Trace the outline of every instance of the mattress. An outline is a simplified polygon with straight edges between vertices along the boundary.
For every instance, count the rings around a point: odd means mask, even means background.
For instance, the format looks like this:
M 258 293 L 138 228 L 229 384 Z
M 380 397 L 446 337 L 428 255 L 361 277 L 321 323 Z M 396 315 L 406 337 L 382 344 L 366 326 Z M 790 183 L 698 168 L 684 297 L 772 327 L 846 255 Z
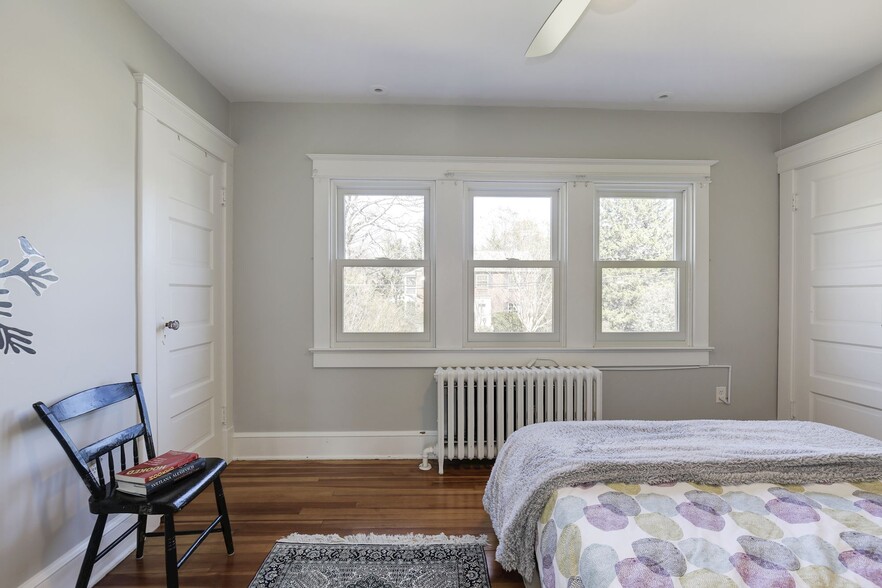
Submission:
M 754 588 L 882 586 L 882 482 L 788 485 L 761 483 L 726 486 L 712 486 L 679 482 L 662 485 L 598 483 L 556 489 L 537 523 L 536 559 L 542 586 L 550 588 L 644 588 L 667 587 L 701 588 L 743 586 Z

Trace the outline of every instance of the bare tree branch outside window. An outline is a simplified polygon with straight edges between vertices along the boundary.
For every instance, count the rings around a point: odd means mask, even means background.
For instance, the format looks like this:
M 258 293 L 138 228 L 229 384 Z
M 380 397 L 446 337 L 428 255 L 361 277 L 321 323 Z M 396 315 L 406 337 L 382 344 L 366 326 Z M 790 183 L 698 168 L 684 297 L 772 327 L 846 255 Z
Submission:
M 346 194 L 343 199 L 343 255 L 346 260 L 378 260 L 377 265 L 344 266 L 342 283 L 343 295 L 343 333 L 424 333 L 425 278 L 424 268 L 406 264 L 397 265 L 393 262 L 425 260 L 425 196 L 419 195 Z
M 550 333 L 554 331 L 554 270 L 550 267 L 491 267 L 481 266 L 474 269 L 474 332 L 479 333 Z M 486 261 L 500 260 L 517 261 L 552 261 L 551 197 L 475 196 L 474 200 L 474 259 Z

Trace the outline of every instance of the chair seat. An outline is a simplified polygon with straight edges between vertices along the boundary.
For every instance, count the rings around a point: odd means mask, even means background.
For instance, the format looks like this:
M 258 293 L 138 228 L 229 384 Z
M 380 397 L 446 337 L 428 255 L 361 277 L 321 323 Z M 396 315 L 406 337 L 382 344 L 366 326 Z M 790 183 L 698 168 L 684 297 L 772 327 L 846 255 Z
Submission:
M 109 496 L 99 499 L 90 498 L 90 511 L 94 514 L 130 513 L 148 515 L 161 515 L 175 513 L 183 508 L 216 479 L 219 474 L 226 468 L 227 464 L 222 458 L 205 458 L 206 467 L 146 497 L 129 494 L 114 490 Z

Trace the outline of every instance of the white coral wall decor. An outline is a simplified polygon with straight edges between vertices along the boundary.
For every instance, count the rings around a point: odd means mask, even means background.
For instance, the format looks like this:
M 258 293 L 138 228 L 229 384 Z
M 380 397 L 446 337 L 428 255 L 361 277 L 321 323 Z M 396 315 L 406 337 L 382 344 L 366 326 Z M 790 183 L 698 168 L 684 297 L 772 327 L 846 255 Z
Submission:
M 29 354 L 37 353 L 32 344 L 34 333 L 23 329 L 6 324 L 6 320 L 12 318 L 12 310 L 13 304 L 9 299 L 11 290 L 4 288 L 8 280 L 19 280 L 29 287 L 34 295 L 41 296 L 43 291 L 59 279 L 52 269 L 43 261 L 45 257 L 31 244 L 25 236 L 19 236 L 19 246 L 22 252 L 22 260 L 11 268 L 5 269 L 10 264 L 10 260 L 5 258 L 0 259 L 0 350 L 5 356 L 11 351 L 16 354 L 23 352 Z

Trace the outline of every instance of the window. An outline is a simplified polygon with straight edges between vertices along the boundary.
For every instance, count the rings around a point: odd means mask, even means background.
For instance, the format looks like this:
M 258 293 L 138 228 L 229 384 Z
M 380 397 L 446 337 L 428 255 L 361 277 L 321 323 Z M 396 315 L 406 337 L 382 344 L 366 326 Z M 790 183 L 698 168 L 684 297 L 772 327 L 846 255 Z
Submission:
M 670 161 L 394 156 L 312 155 L 314 188 L 314 332 L 313 359 L 315 367 L 426 367 L 442 365 L 521 365 L 538 358 L 553 359 L 563 365 L 701 365 L 709 362 L 708 319 L 709 180 L 712 161 Z
M 687 266 L 685 258 L 683 210 L 685 192 L 649 186 L 598 186 L 595 236 L 597 307 L 597 341 L 650 341 L 655 340 L 682 341 L 686 340 Z
M 558 204 L 562 187 L 557 185 L 523 183 L 515 184 L 476 182 L 468 185 L 469 211 L 470 258 L 468 262 L 469 288 L 469 340 L 475 342 L 501 342 L 512 343 L 560 341 L 559 292 L 560 270 L 558 228 Z
M 341 342 L 390 342 L 394 341 L 425 342 L 430 341 L 431 323 L 428 285 L 431 274 L 429 247 L 430 191 L 428 187 L 389 183 L 382 185 L 339 186 L 337 202 L 337 267 L 335 284 L 337 292 L 337 340 Z

